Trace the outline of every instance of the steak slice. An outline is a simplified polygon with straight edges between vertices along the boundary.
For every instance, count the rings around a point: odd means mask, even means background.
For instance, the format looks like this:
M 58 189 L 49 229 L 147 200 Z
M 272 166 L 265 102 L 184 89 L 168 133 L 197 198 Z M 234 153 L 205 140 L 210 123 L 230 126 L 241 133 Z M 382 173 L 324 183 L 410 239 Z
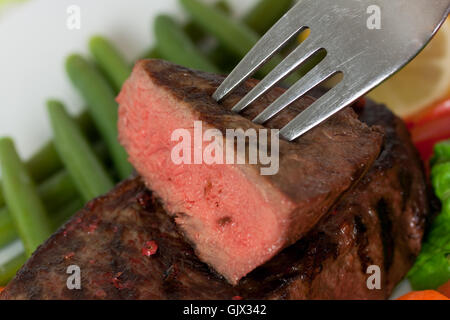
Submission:
M 226 137 L 226 129 L 260 129 L 265 128 L 249 121 L 283 93 L 283 89 L 278 88 L 271 91 L 241 115 L 230 112 L 231 107 L 250 90 L 258 81 L 251 80 L 225 100 L 220 105 L 210 98 L 224 77 L 190 70 L 160 60 L 143 60 L 137 64 L 130 79 L 125 84 L 119 96 L 119 130 L 121 142 L 128 152 L 131 163 L 144 178 L 146 185 L 161 198 L 166 210 L 172 215 L 198 256 L 233 284 L 258 266 L 269 260 L 284 248 L 300 239 L 318 222 L 342 194 L 350 188 L 367 170 L 379 154 L 382 141 L 382 133 L 360 122 L 351 108 L 344 110 L 292 143 L 279 141 L 279 171 L 274 175 L 261 175 L 262 164 L 183 164 L 175 164 L 170 155 L 179 142 L 171 139 L 172 133 L 181 128 L 194 138 L 194 121 L 202 121 L 202 134 L 208 129 L 217 129 L 222 135 L 219 142 L 222 153 L 236 152 L 239 159 L 245 159 L 250 148 L 248 140 L 244 152 L 235 150 L 234 140 Z M 315 100 L 307 97 L 288 108 L 281 114 L 266 124 L 266 128 L 280 128 Z M 208 148 L 205 144 L 200 149 L 202 153 Z M 188 152 L 194 152 L 194 142 Z
M 272 299 L 385 299 L 411 266 L 420 249 L 425 219 L 428 215 L 425 180 L 420 161 L 403 123 L 384 107 L 370 105 L 361 113 L 361 119 L 372 125 L 382 125 L 386 132 L 383 151 L 369 171 L 350 192 L 301 240 L 284 250 L 264 265 L 254 270 L 234 287 L 198 259 L 190 246 L 179 233 L 174 221 L 164 211 L 159 201 L 145 186 L 139 177 L 123 182 L 110 193 L 91 202 L 37 250 L 0 295 L 0 299 L 230 299 L 234 297 Z M 366 269 L 369 265 L 379 265 L 381 270 L 381 290 L 368 290 Z M 68 290 L 66 284 L 69 275 L 65 272 L 70 265 L 78 265 L 81 270 L 81 290 Z

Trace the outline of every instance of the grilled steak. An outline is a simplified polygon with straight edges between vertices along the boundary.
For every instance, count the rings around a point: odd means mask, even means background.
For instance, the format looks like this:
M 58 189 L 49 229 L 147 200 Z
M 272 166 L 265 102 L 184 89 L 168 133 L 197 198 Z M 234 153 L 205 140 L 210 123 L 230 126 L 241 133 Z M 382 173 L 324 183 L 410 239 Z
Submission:
M 383 299 L 389 296 L 395 284 L 402 279 L 418 254 L 428 209 L 424 176 L 419 159 L 402 122 L 382 106 L 369 105 L 361 112 L 361 119 L 371 125 L 383 125 L 386 135 L 381 154 L 369 171 L 333 208 L 306 237 L 284 250 L 275 257 L 249 274 L 234 287 L 197 258 L 192 248 L 179 233 L 174 221 L 164 211 L 159 201 L 145 186 L 140 177 L 123 182 L 110 193 L 91 202 L 35 252 L 31 258 L 0 295 L 1 299 L 229 299 L 233 297 L 275 299 Z M 381 290 L 368 290 L 366 284 L 367 277 L 366 270 L 369 265 L 378 265 L 381 269 Z M 78 265 L 81 270 L 81 290 L 69 290 L 66 285 L 67 269 L 71 265 Z
M 384 299 L 389 297 L 395 285 L 401 280 L 412 265 L 420 251 L 421 243 L 425 227 L 425 221 L 429 214 L 426 183 L 421 161 L 405 127 L 403 122 L 385 108 L 369 102 L 360 115 L 361 120 L 370 125 L 382 125 L 386 132 L 382 152 L 369 171 L 362 179 L 331 211 L 308 236 L 287 249 L 263 266 L 257 269 L 241 281 L 240 285 L 252 292 L 251 297 L 278 299 Z M 380 266 L 381 272 L 381 290 L 369 290 L 366 283 L 369 276 L 366 272 L 370 265 Z M 257 283 L 271 283 L 276 289 L 265 296 Z
M 226 135 L 228 129 L 258 130 L 265 127 L 250 122 L 256 115 L 283 93 L 283 89 L 275 89 L 259 100 L 241 115 L 230 112 L 231 107 L 249 91 L 257 82 L 249 81 L 219 105 L 210 97 L 224 77 L 189 70 L 160 60 L 144 60 L 137 64 L 131 77 L 125 84 L 119 97 L 120 109 L 119 131 L 121 141 L 130 156 L 130 161 L 143 177 L 148 187 L 161 198 L 167 211 L 174 216 L 176 221 L 202 261 L 206 262 L 233 284 L 248 273 L 274 256 L 284 248 L 300 239 L 320 220 L 341 195 L 349 189 L 367 170 L 379 154 L 383 134 L 359 121 L 351 108 L 344 110 L 292 143 L 279 141 L 279 171 L 273 175 L 261 175 L 263 164 L 219 164 L 213 163 L 181 164 L 171 161 L 172 152 L 180 142 L 172 140 L 172 134 L 179 129 L 185 129 L 184 133 L 195 138 L 194 121 L 202 121 L 201 140 L 207 129 L 214 129 L 221 134 L 217 143 L 220 149 L 216 154 L 237 154 L 237 159 L 247 159 L 251 145 L 248 141 L 244 150 L 238 150 L 233 139 Z M 281 128 L 290 120 L 314 100 L 310 98 L 304 98 L 267 123 L 266 128 Z M 199 149 L 189 140 L 188 157 L 194 163 L 194 155 Z M 207 153 L 208 147 L 206 142 L 200 148 L 201 155 Z M 268 151 L 272 149 L 272 145 L 269 141 Z

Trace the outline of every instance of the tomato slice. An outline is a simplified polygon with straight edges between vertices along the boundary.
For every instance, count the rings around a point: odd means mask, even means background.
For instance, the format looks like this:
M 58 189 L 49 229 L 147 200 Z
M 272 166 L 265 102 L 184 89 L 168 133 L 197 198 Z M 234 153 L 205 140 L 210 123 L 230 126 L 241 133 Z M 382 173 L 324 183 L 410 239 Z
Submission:
M 447 99 L 417 114 L 406 119 L 405 120 L 410 131 L 412 139 L 416 146 L 420 154 L 423 161 L 427 164 L 433 153 L 433 148 L 436 142 L 450 138 L 450 99 Z
M 411 131 L 412 138 L 415 145 L 418 150 L 423 161 L 427 163 L 430 159 L 433 153 L 433 149 L 435 144 L 440 141 L 445 140 L 450 138 L 450 117 L 437 121 L 431 122 L 419 127 L 414 127 Z
M 431 122 L 442 117 L 450 114 L 450 98 L 447 98 L 415 114 L 404 119 L 407 124 L 409 128 L 411 128 L 422 125 L 428 122 Z

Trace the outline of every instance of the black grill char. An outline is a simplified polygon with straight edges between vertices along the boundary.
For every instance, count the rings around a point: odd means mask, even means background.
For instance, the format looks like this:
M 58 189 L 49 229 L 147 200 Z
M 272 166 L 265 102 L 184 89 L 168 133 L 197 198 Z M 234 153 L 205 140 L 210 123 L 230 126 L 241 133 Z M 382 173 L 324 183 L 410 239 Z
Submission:
M 112 192 L 91 202 L 39 248 L 1 295 L 1 299 L 229 299 L 233 297 L 273 299 L 385 299 L 411 266 L 419 250 L 428 211 L 424 174 L 418 157 L 403 123 L 384 107 L 367 103 L 366 107 L 359 111 L 361 119 L 368 124 L 382 126 L 386 134 L 383 150 L 371 169 L 358 183 L 306 237 L 284 250 L 270 261 L 255 270 L 233 287 L 213 272 L 195 256 L 192 249 L 179 234 L 172 220 L 163 210 L 157 199 L 147 190 L 138 176 L 120 184 Z M 382 272 L 382 289 L 369 291 L 366 287 L 366 267 L 372 264 L 380 265 Z M 66 286 L 66 268 L 73 264 L 80 266 L 82 274 L 82 290 L 68 290 Z M 155 241 L 158 245 L 157 253 L 149 257 L 142 253 L 147 241 Z

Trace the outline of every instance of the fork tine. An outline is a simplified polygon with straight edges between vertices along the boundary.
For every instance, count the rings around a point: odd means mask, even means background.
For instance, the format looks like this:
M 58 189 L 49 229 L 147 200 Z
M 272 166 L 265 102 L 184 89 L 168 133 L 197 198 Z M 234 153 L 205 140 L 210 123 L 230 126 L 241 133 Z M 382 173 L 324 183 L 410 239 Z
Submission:
M 300 97 L 335 73 L 337 71 L 331 66 L 327 65 L 326 56 L 324 59 L 303 77 L 293 85 L 282 95 L 264 110 L 259 115 L 253 119 L 253 122 L 262 124 L 270 119 Z
M 355 92 L 351 95 L 342 94 L 343 91 L 348 91 L 344 84 L 345 79 L 338 84 L 322 96 L 292 120 L 284 127 L 280 130 L 280 134 L 285 140 L 292 141 L 308 131 L 315 126 L 324 121 L 351 103 L 360 96 L 360 92 Z
M 250 77 L 255 72 L 266 62 L 296 34 L 307 26 L 308 20 L 307 18 L 303 23 L 300 23 L 298 18 L 302 8 L 301 9 L 300 2 L 289 11 L 262 37 L 240 62 L 219 87 L 213 95 L 213 98 L 217 101 L 221 100 L 235 88 Z
M 272 87 L 292 72 L 314 54 L 320 50 L 320 47 L 309 37 L 301 44 L 279 64 L 261 81 L 247 94 L 233 107 L 232 111 L 236 112 L 240 112 L 266 92 Z

